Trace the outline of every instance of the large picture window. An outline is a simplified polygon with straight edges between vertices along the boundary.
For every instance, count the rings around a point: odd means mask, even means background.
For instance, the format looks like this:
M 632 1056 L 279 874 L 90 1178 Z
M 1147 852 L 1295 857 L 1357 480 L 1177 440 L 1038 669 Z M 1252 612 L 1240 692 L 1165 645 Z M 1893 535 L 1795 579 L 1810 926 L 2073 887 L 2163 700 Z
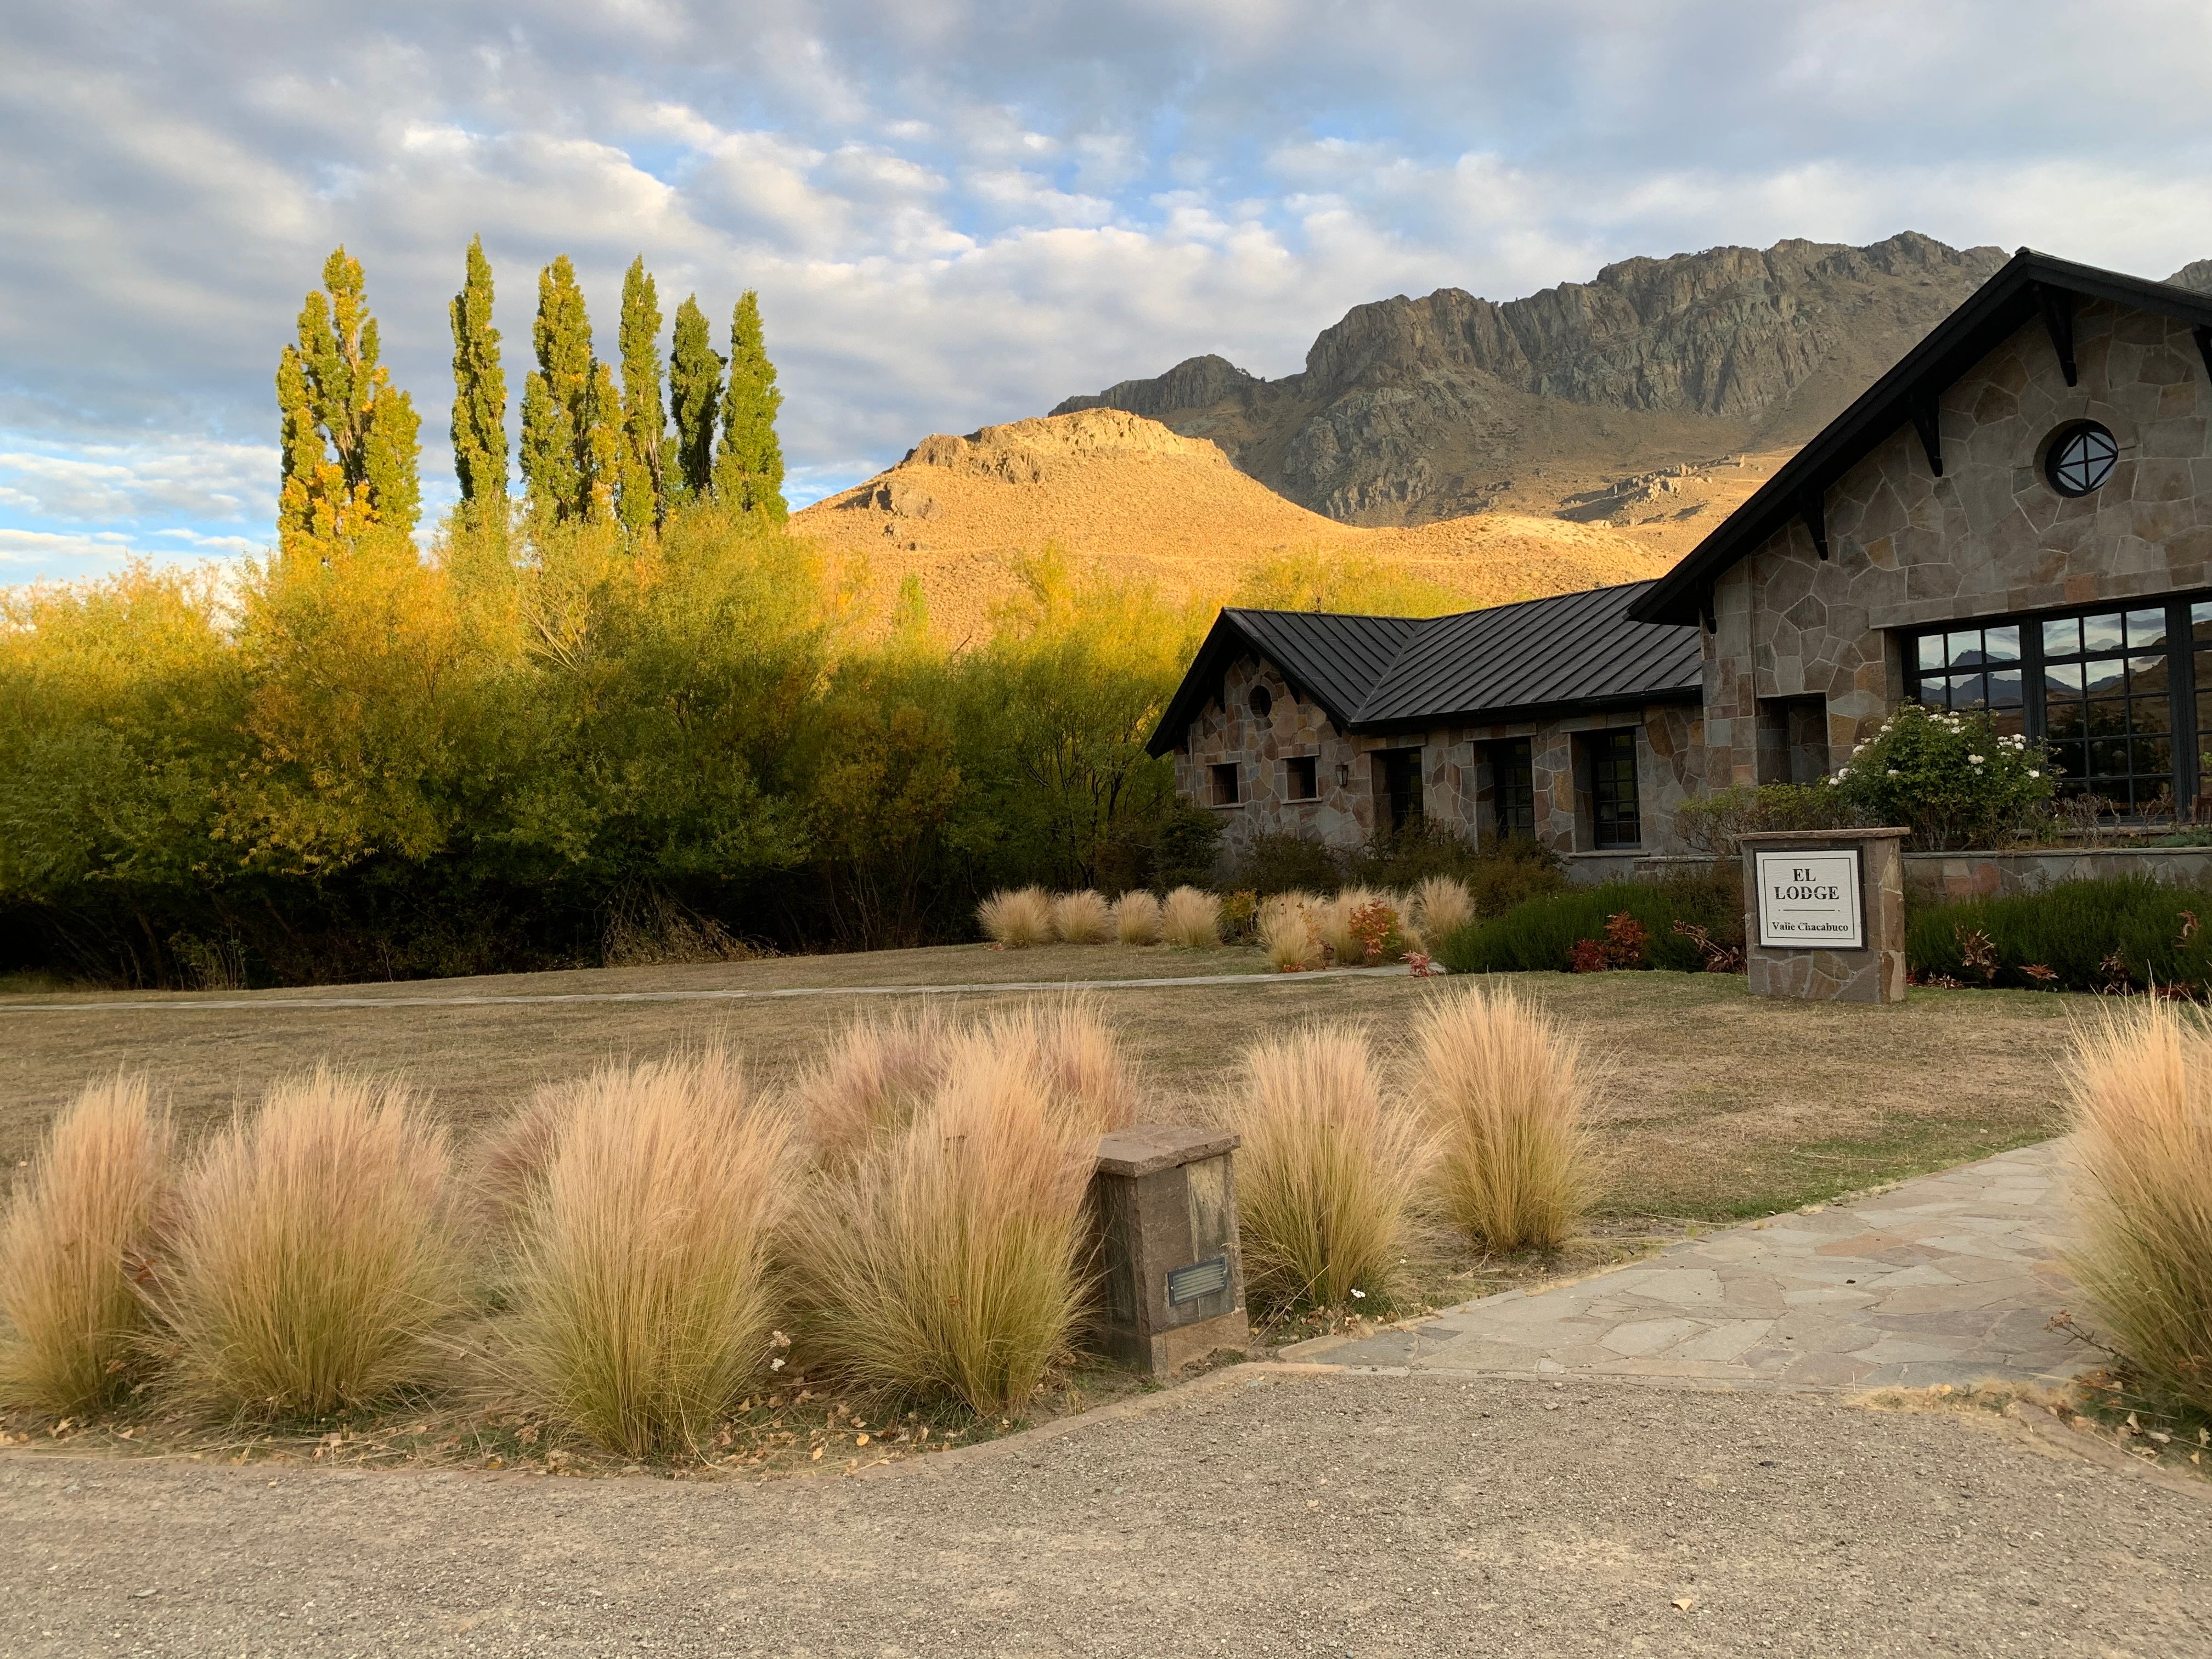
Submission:
M 2142 814 L 2172 799 L 2192 799 L 2200 786 L 2195 750 L 2199 732 L 2212 730 L 2212 660 L 2198 665 L 2197 656 L 2212 657 L 2212 600 L 2184 599 L 2048 616 L 1982 622 L 1919 633 L 1908 643 L 1909 694 L 1929 708 L 1955 710 L 1985 705 L 2002 730 L 2046 739 L 2065 793 L 2097 795 L 2123 814 Z M 2204 688 L 2204 709 L 2198 710 L 2197 687 Z

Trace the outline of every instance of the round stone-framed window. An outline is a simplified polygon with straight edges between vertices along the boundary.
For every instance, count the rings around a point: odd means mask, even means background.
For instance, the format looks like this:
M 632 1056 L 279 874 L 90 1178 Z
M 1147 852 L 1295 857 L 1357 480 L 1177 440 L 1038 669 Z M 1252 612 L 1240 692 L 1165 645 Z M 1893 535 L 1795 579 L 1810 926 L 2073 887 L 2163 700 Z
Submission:
M 2050 443 L 2045 459 L 2045 474 L 2051 486 L 2062 495 L 2078 498 L 2094 492 L 2106 482 L 2116 465 L 2118 454 L 2118 441 L 2108 428 L 2098 422 L 2083 421 L 2062 428 Z
M 1248 703 L 1253 716 L 1261 720 L 1267 720 L 1272 712 L 1273 698 L 1268 688 L 1262 686 L 1254 686 L 1249 694 Z

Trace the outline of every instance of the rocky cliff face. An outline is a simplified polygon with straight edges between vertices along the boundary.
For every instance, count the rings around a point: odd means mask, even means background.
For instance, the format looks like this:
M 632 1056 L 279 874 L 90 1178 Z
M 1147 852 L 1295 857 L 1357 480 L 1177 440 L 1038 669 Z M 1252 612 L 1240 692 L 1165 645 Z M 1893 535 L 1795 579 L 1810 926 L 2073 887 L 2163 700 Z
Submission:
M 2169 283 L 2212 295 L 2212 258 L 2193 261 L 2166 279 Z
M 1589 283 L 1569 283 L 1501 305 L 1454 289 L 1358 306 L 1314 342 L 1304 373 L 1267 382 L 1216 356 L 1191 359 L 1154 380 L 1126 381 L 1095 397 L 1068 398 L 1054 412 L 1103 406 L 1132 410 L 1220 444 L 1237 466 L 1297 501 L 1347 523 L 1416 523 L 1494 508 L 1608 519 L 1629 495 L 1650 496 L 1654 477 L 1695 479 L 1735 455 L 1785 452 L 1812 434 L 2004 261 L 1999 248 L 1955 249 L 1909 232 L 1865 248 L 1790 240 L 1765 250 L 1731 248 L 1608 265 Z M 1662 509 L 1689 519 L 1705 506 L 1663 501 Z

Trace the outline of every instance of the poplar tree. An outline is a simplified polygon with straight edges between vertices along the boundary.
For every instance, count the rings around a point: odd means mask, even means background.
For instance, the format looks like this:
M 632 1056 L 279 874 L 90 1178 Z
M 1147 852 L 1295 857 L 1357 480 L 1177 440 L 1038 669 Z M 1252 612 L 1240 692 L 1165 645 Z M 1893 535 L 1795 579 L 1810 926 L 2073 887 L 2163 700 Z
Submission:
M 503 507 L 507 492 L 508 439 L 505 424 L 507 396 L 499 348 L 500 334 L 493 324 L 493 275 L 478 235 L 467 250 L 465 285 L 449 305 L 449 316 L 455 348 L 453 365 L 455 390 L 451 426 L 455 468 L 463 503 L 496 503 Z
M 702 501 L 711 495 L 715 440 L 724 359 L 712 348 L 710 326 L 694 295 L 681 302 L 675 314 L 669 381 L 670 399 L 675 429 L 673 474 L 690 498 Z
M 776 371 L 765 351 L 757 292 L 747 289 L 733 312 L 728 382 L 722 407 L 722 435 L 714 471 L 714 490 L 718 499 L 736 510 L 760 512 L 776 526 L 784 523 L 788 512 L 781 490 L 784 465 L 774 424 L 782 396 L 775 388 Z
M 622 522 L 633 532 L 658 524 L 665 514 L 666 482 L 663 469 L 667 423 L 661 385 L 658 341 L 661 320 L 655 283 L 639 256 L 629 267 L 624 280 L 619 340 L 622 362 L 622 418 L 619 508 Z
M 605 522 L 611 520 L 618 452 L 617 430 L 621 410 L 608 368 L 593 358 L 586 307 L 568 257 L 562 254 L 541 271 L 533 340 L 538 367 L 526 377 L 523 404 L 522 466 L 531 497 L 540 511 L 550 511 L 557 521 Z
M 309 292 L 297 321 L 297 343 L 284 347 L 276 378 L 281 422 L 279 544 L 287 553 L 311 549 L 321 553 L 376 525 L 411 535 L 419 517 L 419 419 L 407 394 L 392 387 L 380 357 L 378 325 L 367 308 L 362 267 L 339 246 L 325 263 L 322 289 Z

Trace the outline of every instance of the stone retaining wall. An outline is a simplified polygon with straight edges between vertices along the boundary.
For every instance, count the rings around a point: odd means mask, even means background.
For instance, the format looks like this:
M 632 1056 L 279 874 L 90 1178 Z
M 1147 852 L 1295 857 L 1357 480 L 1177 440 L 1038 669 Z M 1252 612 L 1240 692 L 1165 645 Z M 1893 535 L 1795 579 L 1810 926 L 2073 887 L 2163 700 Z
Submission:
M 2212 886 L 2212 848 L 2112 848 L 1907 854 L 1905 860 L 1907 891 L 1922 902 L 2008 896 L 2039 891 L 2061 881 L 2142 875 L 2170 885 Z

